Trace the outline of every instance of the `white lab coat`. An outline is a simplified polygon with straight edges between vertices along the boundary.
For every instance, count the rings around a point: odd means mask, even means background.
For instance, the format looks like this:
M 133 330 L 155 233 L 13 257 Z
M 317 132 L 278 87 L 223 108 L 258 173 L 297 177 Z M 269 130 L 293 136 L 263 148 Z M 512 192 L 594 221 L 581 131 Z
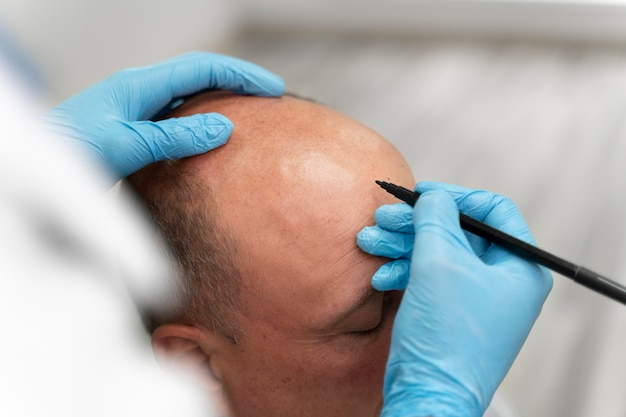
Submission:
M 80 158 L 37 128 L 35 101 L 7 62 L 0 58 L 0 255 L 0 415 L 14 417 L 148 416 L 211 416 L 206 399 L 182 377 L 166 374 L 153 360 L 147 335 L 143 334 L 138 316 L 124 289 L 127 283 L 139 293 L 147 294 L 152 291 L 154 281 L 167 276 L 168 265 L 136 213 L 127 205 L 111 204 L 111 197 L 105 193 L 99 173 L 84 165 Z

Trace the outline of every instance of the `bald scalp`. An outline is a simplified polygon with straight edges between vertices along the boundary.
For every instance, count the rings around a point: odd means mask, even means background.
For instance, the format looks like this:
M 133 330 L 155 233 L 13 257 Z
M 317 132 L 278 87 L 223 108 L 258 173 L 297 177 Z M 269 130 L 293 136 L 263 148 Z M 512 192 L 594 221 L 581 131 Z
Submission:
M 231 138 L 225 145 L 210 152 L 181 160 L 156 163 L 131 176 L 129 181 L 149 209 L 150 214 L 180 267 L 181 275 L 178 279 L 178 315 L 159 319 L 158 323 L 178 321 L 194 324 L 209 320 L 208 325 L 231 337 L 237 331 L 236 314 L 247 306 L 242 300 L 242 287 L 258 285 L 255 280 L 263 261 L 251 255 L 261 246 L 290 251 L 287 255 L 306 263 L 306 253 L 319 237 L 313 231 L 323 229 L 326 223 L 348 215 L 345 211 L 336 213 L 336 206 L 324 203 L 333 200 L 338 190 L 368 189 L 363 184 L 374 186 L 375 159 L 404 161 L 394 147 L 366 126 L 338 112 L 315 103 L 294 97 L 268 98 L 235 95 L 227 92 L 208 92 L 191 97 L 166 117 L 179 117 L 200 113 L 219 112 L 232 120 L 234 128 Z M 297 245 L 279 240 L 285 230 L 301 230 Z M 302 210 L 302 204 L 320 204 L 318 211 L 324 216 L 313 216 Z
M 226 116 L 233 122 L 234 128 L 231 138 L 226 145 L 207 153 L 190 158 L 193 165 L 203 170 L 208 174 L 206 180 L 220 184 L 233 177 L 233 173 L 268 178 L 273 174 L 272 169 L 287 159 L 298 156 L 305 156 L 312 151 L 318 154 L 323 154 L 330 158 L 340 158 L 345 161 L 352 161 L 354 165 L 363 165 L 364 161 L 353 159 L 361 153 L 396 150 L 382 138 L 378 141 L 372 141 L 372 134 L 377 135 L 374 131 L 353 119 L 334 110 L 311 101 L 291 96 L 272 98 L 236 95 L 225 92 L 209 92 L 192 97 L 179 107 L 173 110 L 169 117 L 179 117 L 191 114 L 217 112 Z M 354 153 L 347 150 L 354 149 Z

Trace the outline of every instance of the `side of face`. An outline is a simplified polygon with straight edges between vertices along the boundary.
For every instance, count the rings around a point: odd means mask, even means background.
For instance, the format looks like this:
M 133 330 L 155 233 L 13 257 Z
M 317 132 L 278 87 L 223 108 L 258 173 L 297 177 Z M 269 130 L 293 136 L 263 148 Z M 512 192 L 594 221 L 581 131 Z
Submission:
M 393 146 L 367 127 L 339 113 L 313 103 L 293 98 L 270 99 L 223 95 L 212 95 L 198 98 L 179 110 L 179 115 L 201 112 L 217 111 L 231 118 L 235 127 L 231 140 L 220 149 L 188 161 L 215 191 L 223 229 L 231 233 L 237 243 L 237 259 L 244 282 L 237 319 L 242 331 L 235 344 L 222 340 L 209 329 L 198 326 L 194 329 L 190 351 L 205 358 L 195 362 L 209 368 L 227 395 L 233 415 L 240 417 L 255 416 L 376 416 L 382 404 L 382 386 L 392 324 L 401 294 L 375 292 L 369 280 L 384 260 L 363 253 L 356 244 L 356 235 L 362 227 L 373 224 L 373 212 L 379 205 L 397 202 L 374 183 L 378 178 L 412 187 L 414 180 L 406 162 Z

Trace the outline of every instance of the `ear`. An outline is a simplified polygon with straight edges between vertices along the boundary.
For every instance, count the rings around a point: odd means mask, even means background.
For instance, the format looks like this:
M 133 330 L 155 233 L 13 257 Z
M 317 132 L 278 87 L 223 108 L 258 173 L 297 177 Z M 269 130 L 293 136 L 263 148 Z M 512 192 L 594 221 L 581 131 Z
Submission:
M 152 347 L 158 360 L 162 363 L 172 364 L 201 378 L 204 383 L 221 379 L 215 363 L 216 357 L 220 355 L 220 342 L 217 335 L 207 333 L 197 327 L 179 324 L 165 324 L 157 328 L 152 335 Z
M 224 359 L 226 345 L 220 336 L 213 333 L 204 331 L 196 327 L 179 324 L 166 324 L 157 328 L 152 335 L 152 347 L 158 360 L 162 363 L 173 364 L 195 377 L 205 390 L 212 406 L 220 410 L 220 415 L 227 416 L 231 415 L 222 384 L 220 375 L 221 365 L 220 361 Z

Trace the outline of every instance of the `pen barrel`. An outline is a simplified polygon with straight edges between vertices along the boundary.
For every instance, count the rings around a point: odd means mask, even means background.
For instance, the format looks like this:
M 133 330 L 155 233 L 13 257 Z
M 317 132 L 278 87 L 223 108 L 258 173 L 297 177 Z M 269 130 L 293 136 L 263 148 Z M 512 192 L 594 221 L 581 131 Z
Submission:
M 626 287 L 623 286 L 584 267 L 579 267 L 571 278 L 578 283 L 586 287 L 624 304 L 626 304 Z
M 572 263 L 502 232 L 461 213 L 460 218 L 462 228 L 504 248 L 526 260 L 534 262 L 544 266 L 573 280 L 579 284 L 621 303 L 626 305 L 626 287 L 619 284 L 597 273 L 586 268 Z
M 510 252 L 526 260 L 537 263 L 565 276 L 572 277 L 574 273 L 579 267 L 574 264 L 545 251 L 535 246 L 514 237 L 490 226 L 473 218 L 461 213 L 460 216 L 460 223 L 462 228 L 497 245 L 506 249 Z
M 586 268 L 574 264 L 492 227 L 460 212 L 460 224 L 463 229 L 487 240 L 506 249 L 512 253 L 528 261 L 537 263 L 573 280 L 577 283 L 626 305 L 626 287 L 621 285 Z M 416 192 L 397 185 L 381 181 L 375 181 L 378 185 L 401 200 L 412 206 L 414 206 L 420 194 Z

